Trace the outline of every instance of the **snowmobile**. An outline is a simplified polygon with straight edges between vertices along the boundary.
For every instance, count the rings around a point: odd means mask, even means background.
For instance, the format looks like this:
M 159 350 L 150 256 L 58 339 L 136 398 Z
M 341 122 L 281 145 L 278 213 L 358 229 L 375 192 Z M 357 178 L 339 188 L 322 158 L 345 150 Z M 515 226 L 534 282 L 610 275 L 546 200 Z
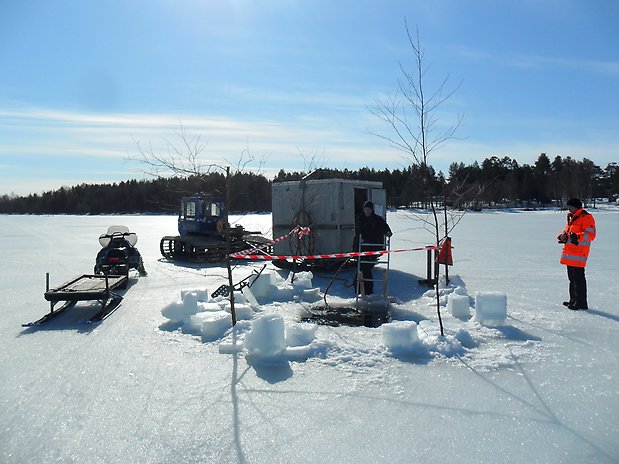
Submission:
M 197 194 L 192 196 L 181 198 L 181 211 L 178 218 L 178 236 L 166 236 L 161 239 L 160 246 L 161 253 L 166 259 L 196 262 L 219 262 L 224 260 L 226 256 L 226 215 L 225 204 L 222 198 Z M 258 253 L 269 253 L 273 250 L 269 244 L 270 240 L 260 235 L 260 232 L 253 232 L 245 230 L 242 226 L 229 227 L 230 245 L 230 253 L 235 253 L 260 246 Z
M 109 227 L 106 233 L 99 236 L 99 242 L 102 248 L 97 255 L 94 270 L 94 274 L 121 275 L 128 276 L 130 268 L 138 271 L 141 276 L 147 275 L 140 252 L 135 246 L 138 238 L 136 234 L 123 225 L 115 225 Z

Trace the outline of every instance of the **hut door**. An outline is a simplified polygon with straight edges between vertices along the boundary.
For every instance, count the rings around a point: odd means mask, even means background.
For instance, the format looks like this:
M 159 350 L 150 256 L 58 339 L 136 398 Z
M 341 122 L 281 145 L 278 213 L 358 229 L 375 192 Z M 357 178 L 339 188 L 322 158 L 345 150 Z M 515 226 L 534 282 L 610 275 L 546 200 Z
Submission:
M 386 216 L 386 191 L 383 189 L 371 189 L 371 200 L 374 204 L 375 213 L 385 218 Z
M 358 218 L 363 212 L 363 205 L 368 199 L 368 188 L 354 188 L 354 218 Z

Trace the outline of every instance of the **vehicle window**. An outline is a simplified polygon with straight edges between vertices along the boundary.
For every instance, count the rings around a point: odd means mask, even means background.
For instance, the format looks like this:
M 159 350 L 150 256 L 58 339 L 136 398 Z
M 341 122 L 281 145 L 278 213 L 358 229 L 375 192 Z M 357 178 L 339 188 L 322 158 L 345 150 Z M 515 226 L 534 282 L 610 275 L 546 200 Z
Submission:
M 196 203 L 194 202 L 186 202 L 185 205 L 185 217 L 188 218 L 195 218 L 196 214 Z

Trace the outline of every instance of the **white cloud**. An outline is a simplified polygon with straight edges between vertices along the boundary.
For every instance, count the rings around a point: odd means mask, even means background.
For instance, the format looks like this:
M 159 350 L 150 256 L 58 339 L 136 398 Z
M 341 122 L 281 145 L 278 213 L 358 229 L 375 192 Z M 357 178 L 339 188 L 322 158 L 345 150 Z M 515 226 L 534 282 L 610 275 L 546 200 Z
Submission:
M 66 179 L 71 179 L 70 185 L 88 181 L 93 178 L 90 173 L 106 173 L 96 176 L 96 182 L 111 182 L 140 177 L 140 162 L 125 162 L 127 158 L 138 159 L 138 141 L 142 148 L 164 155 L 172 147 L 180 147 L 183 141 L 179 136 L 181 124 L 190 137 L 199 136 L 205 145 L 202 163 L 238 163 L 244 150 L 251 152 L 264 175 L 275 175 L 279 170 L 300 171 L 315 167 L 356 169 L 363 166 L 394 169 L 406 167 L 412 160 L 368 131 L 380 133 L 389 130 L 366 111 L 351 111 L 344 114 L 300 116 L 289 120 L 240 118 L 185 114 L 143 114 L 87 113 L 41 108 L 19 107 L 0 110 L 0 166 L 0 193 L 20 192 L 33 186 L 39 191 L 47 185 L 60 187 Z M 534 162 L 541 152 L 581 158 L 585 156 L 602 166 L 615 159 L 619 150 L 619 140 L 608 129 L 580 130 L 575 139 L 573 123 L 541 119 L 520 121 L 482 117 L 465 119 L 465 126 L 455 135 L 468 138 L 464 140 L 454 140 L 432 153 L 430 163 L 445 173 L 452 161 L 470 163 L 492 155 L 512 157 L 522 164 Z M 513 131 L 494 138 L 493 124 L 508 125 Z M 31 181 L 37 169 L 42 180 Z M 56 172 L 66 172 L 58 180 Z M 49 172 L 47 178 L 39 172 Z
M 5 141 L 0 147 L 0 162 L 11 166 L 3 171 L 10 174 L 5 178 L 0 177 L 3 191 L 17 191 L 15 185 L 21 182 L 28 186 L 34 169 L 40 170 L 49 165 L 48 173 L 67 171 L 65 178 L 81 179 L 70 184 L 85 182 L 90 172 L 109 169 L 110 160 L 138 159 L 138 141 L 143 149 L 164 155 L 171 148 L 181 148 L 183 140 L 179 136 L 181 125 L 189 137 L 200 136 L 205 146 L 203 153 L 203 163 L 237 163 L 243 152 L 248 151 L 258 160 L 266 160 L 262 171 L 275 173 L 280 170 L 303 170 L 307 168 L 307 158 L 314 152 L 323 152 L 323 167 L 340 168 L 347 167 L 399 165 L 399 154 L 386 147 L 365 131 L 363 116 L 357 121 L 344 118 L 336 122 L 318 116 L 298 118 L 294 120 L 263 120 L 176 114 L 109 114 L 76 112 L 43 108 L 21 108 L 0 110 L 0 137 Z M 132 178 L 140 167 L 138 162 L 122 164 L 126 171 L 124 178 Z M 59 181 L 50 178 L 50 185 L 59 185 Z M 34 159 L 38 160 L 36 166 L 26 165 Z M 121 180 L 122 175 L 109 181 Z
M 490 61 L 502 65 L 523 68 L 567 68 L 580 70 L 584 70 L 600 74 L 615 76 L 619 75 L 619 61 L 608 61 L 583 59 L 570 59 L 562 57 L 545 56 L 530 54 L 495 54 L 462 46 L 458 46 L 454 48 L 459 55 L 473 60 Z

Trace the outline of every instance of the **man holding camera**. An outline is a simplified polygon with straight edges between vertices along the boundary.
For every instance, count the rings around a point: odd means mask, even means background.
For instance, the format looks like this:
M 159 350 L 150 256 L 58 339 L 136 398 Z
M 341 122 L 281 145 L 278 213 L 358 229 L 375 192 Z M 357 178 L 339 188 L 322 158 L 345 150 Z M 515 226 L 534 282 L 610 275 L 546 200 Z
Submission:
M 560 262 L 566 265 L 569 283 L 569 301 L 562 303 L 572 310 L 583 310 L 588 309 L 587 296 L 587 288 L 585 276 L 585 267 L 591 243 L 596 238 L 596 230 L 595 221 L 592 215 L 583 209 L 582 202 L 577 198 L 571 198 L 566 204 L 569 211 L 567 218 L 567 224 L 564 230 L 557 238 L 558 242 L 564 244 L 561 256 Z

